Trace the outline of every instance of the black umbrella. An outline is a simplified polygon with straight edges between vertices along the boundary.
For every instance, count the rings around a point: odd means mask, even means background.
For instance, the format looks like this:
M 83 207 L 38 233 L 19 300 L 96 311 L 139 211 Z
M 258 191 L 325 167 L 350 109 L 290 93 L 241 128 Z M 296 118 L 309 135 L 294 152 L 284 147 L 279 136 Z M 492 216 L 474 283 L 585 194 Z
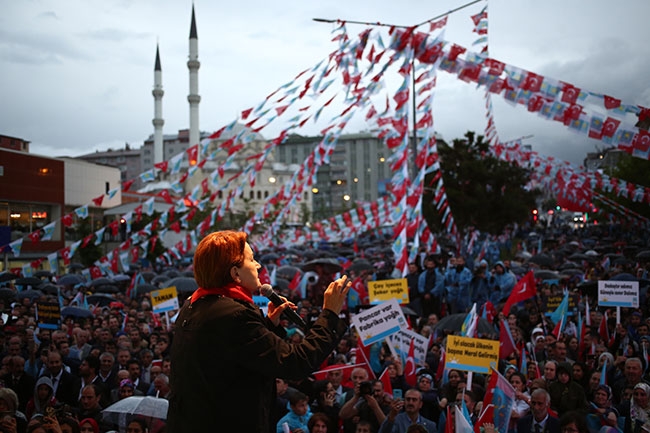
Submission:
M 578 264 L 574 262 L 570 261 L 567 261 L 560 265 L 558 269 L 561 270 L 574 269 L 578 269 L 582 267 Z
M 282 278 L 276 278 L 276 284 L 274 287 L 274 289 L 287 292 L 288 290 L 289 292 L 289 287 L 290 281 Z
M 81 283 L 84 283 L 85 281 L 81 275 L 77 274 L 66 274 L 56 279 L 59 285 L 67 285 L 74 286 Z
M 105 285 L 113 285 L 114 281 L 110 279 L 105 277 L 101 277 L 91 281 L 89 284 L 90 287 L 95 287 Z
M 44 282 L 40 279 L 35 277 L 25 277 L 23 278 L 19 278 L 15 280 L 15 285 L 26 286 L 31 286 L 33 287 L 41 285 Z
M 565 275 L 573 276 L 574 275 L 579 275 L 583 274 L 583 271 L 579 269 L 564 269 L 563 271 L 562 269 L 562 274 Z
M 302 271 L 317 271 L 320 267 L 326 273 L 330 274 L 334 274 L 341 271 L 342 267 L 337 259 L 331 258 L 318 258 L 310 261 L 302 265 Z
M 146 293 L 149 293 L 156 290 L 159 290 L 159 287 L 155 286 L 151 284 L 143 283 L 144 284 L 140 284 L 135 287 L 136 292 L 138 295 Z
M 40 298 L 43 294 L 44 293 L 39 290 L 31 289 L 26 289 L 28 290 L 23 290 L 17 293 L 16 296 L 17 299 L 21 299 L 28 298 L 32 300 L 36 298 Z
M 109 294 L 101 293 L 96 294 L 90 295 L 86 298 L 87 304 L 98 305 L 101 307 L 108 306 L 111 302 L 115 301 L 115 297 Z
M 4 282 L 14 280 L 18 277 L 16 275 L 10 272 L 3 272 L 1 273 L 0 274 L 0 282 Z
M 176 270 L 171 269 L 173 270 L 168 270 L 162 273 L 162 274 L 167 276 L 170 279 L 175 278 L 179 276 L 179 272 Z
M 143 272 L 140 274 L 144 279 L 148 283 L 152 281 L 157 275 L 156 273 L 148 271 L 144 272 Z
M 569 256 L 568 255 L 568 259 L 573 261 L 577 261 L 590 260 L 590 257 L 584 254 L 580 253 L 575 253 Z
M 8 300 L 11 299 L 15 298 L 17 292 L 12 289 L 8 288 L 0 288 L 0 299 Z
M 644 250 L 639 252 L 638 252 L 635 257 L 636 259 L 641 260 L 650 260 L 650 250 Z
M 553 271 L 547 270 L 537 270 L 533 272 L 536 279 L 548 280 L 559 279 L 560 277 L 558 273 Z
M 192 270 L 188 270 L 180 272 L 180 276 L 187 277 L 195 278 L 194 277 L 194 271 Z
M 446 316 L 443 318 L 435 325 L 434 330 L 444 331 L 443 330 L 454 332 L 460 332 L 467 316 L 465 313 L 459 313 Z M 479 316 L 478 321 L 477 330 L 479 334 L 487 335 L 496 333 L 495 328 L 485 319 Z
M 46 284 L 44 285 L 39 287 L 39 290 L 43 292 L 44 293 L 52 295 L 56 295 L 59 293 L 60 287 L 56 285 L 52 284 Z
M 542 253 L 534 256 L 529 259 L 529 262 L 537 264 L 541 266 L 549 266 L 553 265 L 553 259 L 549 255 Z
M 631 265 L 635 263 L 632 260 L 622 257 L 614 260 L 612 263 L 615 266 L 622 266 Z
M 415 316 L 419 316 L 419 314 L 409 307 L 404 305 L 400 305 L 400 307 L 402 311 L 405 315 Z
M 276 272 L 276 276 L 279 277 L 289 280 L 293 279 L 296 273 L 300 273 L 302 276 L 302 272 L 300 268 L 294 266 L 290 266 L 286 265 L 288 266 L 281 266 L 277 268 Z
M 160 287 L 163 288 L 172 287 L 172 286 L 176 287 L 178 293 L 192 293 L 198 288 L 198 284 L 194 278 L 184 277 L 177 277 L 160 284 Z
M 74 271 L 81 270 L 85 268 L 85 266 L 79 263 L 72 263 L 68 266 L 68 270 L 70 271 Z
M 629 273 L 619 273 L 609 278 L 610 280 L 619 281 L 638 281 L 638 278 L 633 275 Z
M 37 278 L 42 278 L 44 277 L 49 278 L 53 276 L 53 273 L 49 271 L 45 270 L 39 270 L 34 273 L 33 276 Z
M 347 270 L 350 271 L 358 272 L 369 271 L 374 271 L 374 267 L 368 260 L 362 259 L 358 259 L 353 261 L 353 262 Z
M 156 285 L 160 283 L 168 281 L 169 279 L 167 276 L 163 275 L 159 275 L 155 277 L 148 283 L 155 285 Z
M 116 275 L 115 275 L 111 278 L 112 282 L 117 283 L 121 282 L 130 281 L 132 277 L 128 276 L 130 275 L 122 274 L 118 274 Z
M 264 264 L 268 263 L 272 263 L 281 257 L 278 254 L 274 253 L 263 254 L 259 259 L 259 263 Z
M 117 293 L 121 290 L 118 287 L 113 284 L 101 284 L 103 285 L 99 285 L 95 286 L 94 291 L 97 293 Z
M 93 317 L 93 312 L 87 309 L 79 307 L 72 306 L 68 306 L 61 309 L 61 316 L 64 317 L 87 318 Z

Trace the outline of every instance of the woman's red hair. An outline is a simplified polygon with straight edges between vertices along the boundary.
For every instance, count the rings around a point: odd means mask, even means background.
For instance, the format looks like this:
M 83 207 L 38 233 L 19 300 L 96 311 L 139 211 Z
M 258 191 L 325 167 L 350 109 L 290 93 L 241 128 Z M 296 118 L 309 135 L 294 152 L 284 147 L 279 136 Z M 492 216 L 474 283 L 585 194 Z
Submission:
M 244 251 L 247 240 L 247 236 L 244 232 L 226 231 L 220 231 L 211 233 L 201 240 L 195 251 L 193 265 L 195 278 L 199 287 L 206 288 L 220 288 L 232 282 L 231 270 L 233 266 L 242 266 L 244 259 Z

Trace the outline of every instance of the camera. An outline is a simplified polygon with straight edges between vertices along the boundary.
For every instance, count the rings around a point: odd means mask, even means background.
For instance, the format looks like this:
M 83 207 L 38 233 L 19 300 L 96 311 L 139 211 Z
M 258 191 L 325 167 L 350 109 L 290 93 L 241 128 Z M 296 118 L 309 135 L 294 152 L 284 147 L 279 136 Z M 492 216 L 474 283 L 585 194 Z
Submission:
M 365 381 L 360 383 L 359 387 L 359 391 L 361 395 L 368 395 L 372 394 L 372 382 L 368 381 Z

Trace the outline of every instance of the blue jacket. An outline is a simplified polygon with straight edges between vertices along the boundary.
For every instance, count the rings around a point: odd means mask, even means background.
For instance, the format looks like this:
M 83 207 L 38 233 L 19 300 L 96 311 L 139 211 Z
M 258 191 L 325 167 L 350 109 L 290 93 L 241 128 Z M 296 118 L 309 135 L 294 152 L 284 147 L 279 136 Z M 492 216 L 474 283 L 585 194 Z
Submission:
M 282 423 L 287 422 L 290 430 L 293 431 L 297 429 L 301 429 L 305 432 L 309 432 L 307 424 L 312 415 L 312 413 L 308 407 L 308 409 L 306 414 L 302 416 L 298 416 L 290 407 L 288 404 L 289 412 L 278 421 L 276 428 L 277 433 L 283 433 Z
M 386 418 L 380 427 L 379 433 L 405 433 L 410 425 L 412 424 L 410 419 L 405 412 L 401 412 L 395 417 L 395 421 L 391 422 Z M 425 418 L 420 415 L 417 421 L 417 424 L 423 425 L 429 433 L 437 433 L 436 423 L 433 421 Z
M 471 305 L 470 292 L 470 283 L 472 279 L 472 272 L 465 266 L 459 273 L 454 266 L 453 268 L 448 269 L 445 275 L 445 281 L 447 292 L 447 303 L 455 305 L 458 312 L 461 312 L 467 309 Z
M 418 280 L 418 291 L 420 294 L 424 294 L 428 293 L 434 296 L 440 297 L 444 295 L 445 281 L 444 275 L 442 273 L 439 268 L 436 267 L 435 270 L 436 280 L 433 289 L 427 290 L 426 285 L 426 280 L 427 270 L 420 273 Z
M 504 270 L 504 274 L 499 274 L 495 271 L 492 275 L 491 284 L 491 291 L 493 299 L 500 298 L 496 301 L 498 302 L 502 300 L 507 299 L 516 283 L 516 279 L 515 275 L 511 272 L 507 270 L 503 262 L 500 261 L 495 264 L 495 268 L 500 265 Z M 499 294 L 494 293 L 497 289 Z M 493 301 L 492 301 L 495 305 L 497 304 Z

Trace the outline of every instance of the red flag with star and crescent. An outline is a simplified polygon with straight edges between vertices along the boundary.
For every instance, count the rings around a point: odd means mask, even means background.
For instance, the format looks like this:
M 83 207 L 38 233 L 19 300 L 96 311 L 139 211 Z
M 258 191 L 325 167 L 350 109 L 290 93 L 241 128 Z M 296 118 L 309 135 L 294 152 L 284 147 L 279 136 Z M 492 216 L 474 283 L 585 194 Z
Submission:
M 531 270 L 522 278 L 516 284 L 506 302 L 503 308 L 503 312 L 506 316 L 513 305 L 535 296 L 537 294 L 533 271 Z
M 414 339 L 411 339 L 410 345 L 405 365 L 404 370 L 404 378 L 407 384 L 412 387 L 416 386 L 417 379 L 416 370 L 414 350 Z

